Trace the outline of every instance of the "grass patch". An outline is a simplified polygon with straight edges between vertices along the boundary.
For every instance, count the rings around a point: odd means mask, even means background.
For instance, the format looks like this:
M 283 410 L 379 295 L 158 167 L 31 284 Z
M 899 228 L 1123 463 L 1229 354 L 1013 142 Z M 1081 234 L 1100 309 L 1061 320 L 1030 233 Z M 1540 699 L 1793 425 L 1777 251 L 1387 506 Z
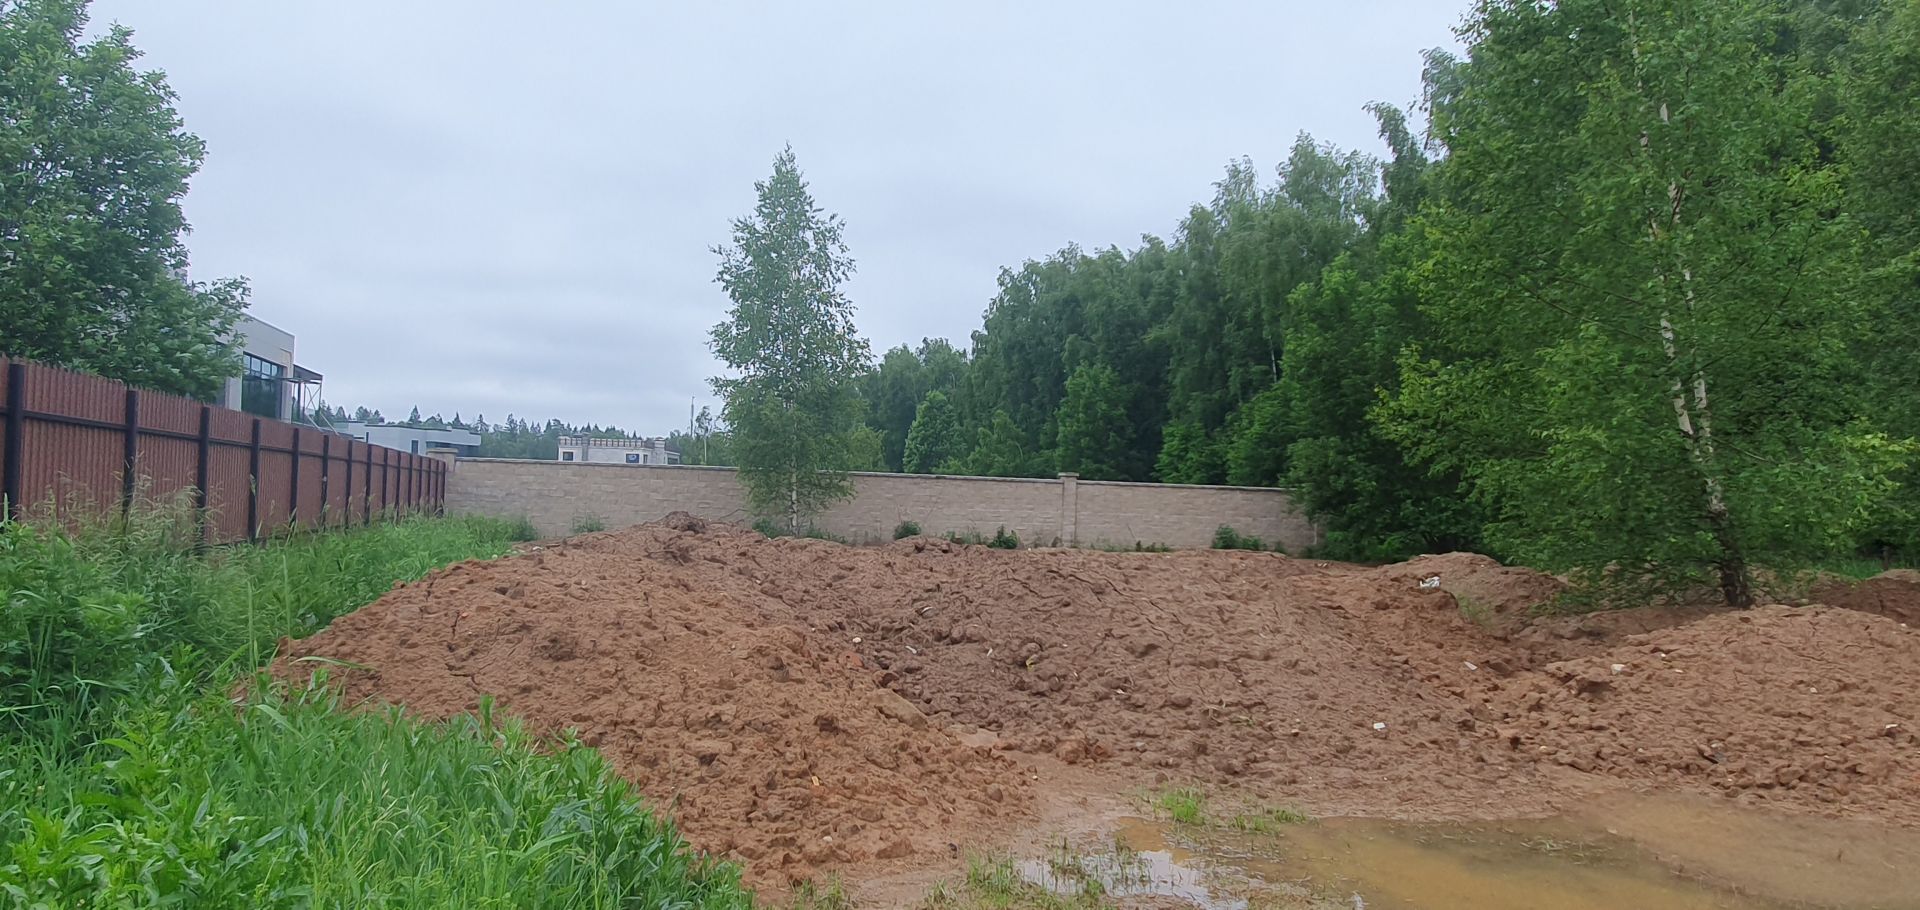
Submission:
M 922 532 L 919 524 L 909 520 L 903 520 L 897 524 L 893 532 L 893 540 L 899 540 L 920 535 Z
M 966 877 L 957 885 L 941 883 L 934 887 L 920 906 L 924 910 L 1086 910 L 1108 906 L 1105 888 L 1096 878 L 1084 875 L 1070 880 L 1075 885 L 1069 893 L 1060 893 L 1028 880 L 1012 858 L 1003 855 L 969 856 Z M 1050 872 L 1054 860 L 1049 858 Z
M 653 817 L 595 752 L 573 741 L 536 738 L 483 710 L 479 716 L 430 725 L 387 714 L 342 712 L 324 687 L 273 690 L 251 679 L 282 637 L 304 637 L 393 587 L 451 562 L 507 554 L 523 527 L 494 520 L 413 518 L 350 531 L 296 534 L 271 544 L 200 550 L 193 547 L 191 512 L 163 511 L 130 522 L 76 532 L 0 522 L 0 806 L 0 901 L 22 906 L 362 907 L 748 907 L 735 869 L 692 855 L 665 821 Z M 331 664 L 308 664 L 323 680 Z
M 772 519 L 763 518 L 755 521 L 752 528 L 769 538 L 795 537 L 799 538 L 824 540 L 848 545 L 849 541 L 845 538 L 835 535 L 810 524 L 796 534 L 790 533 L 785 525 Z
M 1230 825 L 1233 829 L 1247 833 L 1262 834 L 1275 833 L 1287 826 L 1301 824 L 1311 821 L 1311 817 L 1304 812 L 1290 807 L 1268 807 L 1257 811 L 1239 814 L 1232 818 Z
M 605 521 L 596 514 L 589 512 L 576 516 L 571 523 L 570 534 L 582 534 L 600 532 L 606 529 Z
M 1201 826 L 1208 825 L 1207 800 L 1204 792 L 1197 788 L 1176 788 L 1158 792 L 1152 796 L 1151 803 L 1155 812 L 1180 825 Z
M 1263 539 L 1252 535 L 1242 535 L 1230 526 L 1222 525 L 1217 528 L 1212 541 L 1212 549 L 1263 551 L 1266 547 Z
M 1483 630 L 1490 630 L 1494 627 L 1495 617 L 1494 610 L 1485 602 L 1466 596 L 1456 594 L 1455 599 L 1461 614 L 1467 620 Z

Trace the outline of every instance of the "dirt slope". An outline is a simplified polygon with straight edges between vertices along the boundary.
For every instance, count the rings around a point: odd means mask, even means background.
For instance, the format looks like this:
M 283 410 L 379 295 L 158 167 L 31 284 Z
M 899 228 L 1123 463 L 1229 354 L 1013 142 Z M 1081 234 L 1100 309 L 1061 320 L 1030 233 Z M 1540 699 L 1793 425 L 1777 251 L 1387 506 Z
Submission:
M 1531 621 L 1526 610 L 1559 591 L 1557 580 L 1460 553 L 1372 569 L 1243 552 L 1116 554 L 1074 550 L 1000 551 L 919 538 L 872 549 L 781 539 L 679 516 L 666 523 L 586 536 L 518 558 L 454 567 L 390 595 L 285 651 L 286 659 L 318 654 L 375 668 L 345 673 L 347 693 L 438 717 L 471 709 L 485 692 L 545 731 L 575 728 L 676 816 L 695 845 L 741 858 L 762 882 L 880 858 L 947 856 L 950 844 L 981 844 L 1018 827 L 1034 804 L 1032 774 L 1062 760 L 1126 787 L 1201 782 L 1321 812 L 1470 817 L 1537 813 L 1603 789 L 1655 783 L 1920 826 L 1920 764 L 1913 736 L 1920 714 L 1920 637 L 1892 619 L 1844 609 L 1771 607 L 1741 615 L 1667 609 Z

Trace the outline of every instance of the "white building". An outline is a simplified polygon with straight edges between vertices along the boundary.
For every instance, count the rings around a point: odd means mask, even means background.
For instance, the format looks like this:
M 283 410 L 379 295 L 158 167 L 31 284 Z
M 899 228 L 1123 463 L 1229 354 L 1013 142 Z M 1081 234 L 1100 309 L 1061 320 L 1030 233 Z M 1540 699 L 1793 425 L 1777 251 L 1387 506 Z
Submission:
M 668 447 L 666 438 L 620 439 L 606 439 L 583 436 L 562 436 L 559 440 L 558 461 L 573 462 L 643 465 L 681 464 L 681 453 Z
M 461 456 L 471 457 L 477 454 L 482 439 L 478 433 L 465 429 L 425 427 L 407 424 L 373 424 L 349 420 L 332 427 L 336 431 L 372 444 L 415 454 L 424 454 L 433 449 L 443 448 L 455 450 Z
M 295 421 L 313 406 L 311 391 L 317 389 L 322 378 L 320 374 L 297 365 L 294 360 L 294 335 L 279 328 L 251 317 L 243 317 L 235 327 L 230 342 L 241 350 L 243 375 L 228 380 L 215 405 L 282 421 Z

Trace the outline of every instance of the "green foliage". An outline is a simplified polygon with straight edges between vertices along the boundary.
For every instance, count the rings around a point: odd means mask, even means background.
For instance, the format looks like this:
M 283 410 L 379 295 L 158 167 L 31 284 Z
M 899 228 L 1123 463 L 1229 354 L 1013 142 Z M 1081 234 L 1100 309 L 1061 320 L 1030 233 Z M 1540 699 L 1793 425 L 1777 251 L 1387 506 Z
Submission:
M 505 524 L 505 533 L 509 541 L 518 542 L 527 542 L 539 539 L 539 532 L 529 517 L 522 515 L 502 520 Z
M 910 537 L 919 536 L 922 532 L 919 524 L 909 520 L 903 520 L 897 524 L 893 532 L 893 539 L 898 540 Z
M 861 395 L 867 406 L 867 424 L 881 433 L 883 471 L 914 472 L 906 466 L 905 454 L 908 436 L 922 404 L 931 392 L 940 392 L 951 400 L 962 393 L 968 366 L 967 355 L 944 339 L 924 339 L 917 350 L 901 345 L 887 351 L 874 371 L 863 377 L 860 383 Z M 930 462 L 928 471 L 941 462 Z
M 1920 169 L 1914 166 L 1914 148 L 1920 148 L 1920 108 L 1912 102 L 1920 80 L 1920 2 L 1898 0 L 1886 4 L 1883 14 L 1864 18 L 1838 57 L 1835 93 L 1840 114 L 1834 125 L 1835 140 L 1845 165 L 1847 209 L 1867 232 L 1861 292 L 1875 301 L 1885 314 L 1874 328 L 1874 342 L 1861 348 L 1879 425 L 1897 438 L 1920 438 L 1920 305 Z M 1901 490 L 1885 499 L 1862 538 L 1865 548 L 1876 552 L 1884 548 L 1920 556 L 1920 462 L 1900 472 Z
M 665 822 L 652 816 L 597 753 L 572 741 L 540 741 L 511 723 L 495 724 L 489 710 L 442 725 L 419 724 L 398 715 L 344 711 L 321 689 L 291 695 L 254 694 L 237 706 L 225 695 L 163 700 L 127 717 L 110 740 L 73 763 L 0 778 L 0 889 L 22 906 L 127 906 L 274 907 L 671 906 L 745 908 L 751 905 L 733 869 L 696 858 Z
M 845 544 L 850 542 L 846 539 L 811 524 L 800 529 L 797 533 L 774 519 L 762 518 L 755 521 L 752 527 L 764 536 L 771 538 L 798 538 L 824 540 Z
M 1175 788 L 1162 791 L 1152 796 L 1152 805 L 1156 812 L 1164 815 L 1176 824 L 1188 826 L 1203 826 L 1208 824 L 1207 798 L 1204 792 L 1197 788 Z
M 1230 826 L 1236 830 L 1257 834 L 1275 834 L 1288 826 L 1302 824 L 1311 821 L 1311 816 L 1304 812 L 1291 807 L 1267 807 L 1257 811 L 1238 814 L 1230 821 Z
M 573 741 L 536 739 L 511 724 L 495 724 L 488 709 L 444 725 L 342 709 L 326 687 L 235 692 L 236 682 L 266 661 L 279 637 L 306 635 L 404 581 L 456 560 L 497 556 L 509 549 L 514 524 L 482 519 L 412 519 L 351 531 L 301 535 L 268 545 L 200 551 L 193 546 L 191 513 L 179 510 L 77 532 L 0 523 L 0 587 L 9 599 L 0 615 L 0 893 L 22 906 L 306 907 L 311 906 L 750 906 L 733 869 L 695 858 L 666 823 L 651 816 L 595 752 Z
M 187 132 L 173 105 L 175 96 L 162 74 L 137 72 L 130 30 L 117 25 L 87 42 L 85 3 L 74 0 L 23 0 L 0 5 L 0 151 L 0 297 L 0 352 L 74 368 L 161 391 L 209 399 L 238 368 L 238 357 L 223 341 L 246 306 L 247 286 L 239 279 L 194 284 L 183 279 L 188 263 L 180 201 L 206 153 L 202 141 Z
M 989 548 L 1013 550 L 1020 548 L 1020 541 L 1017 534 L 1008 531 L 1005 527 L 1001 526 L 986 544 Z
M 1085 364 L 1076 369 L 1066 383 L 1065 395 L 1057 412 L 1057 463 L 1060 471 L 1075 472 L 1088 479 L 1097 480 L 1121 479 L 1127 473 L 1133 430 L 1126 409 L 1129 396 L 1115 371 L 1104 364 Z
M 1168 425 L 1163 432 L 1163 445 L 1156 458 L 1155 476 L 1160 482 L 1180 484 L 1209 484 L 1224 481 L 1226 473 L 1226 454 L 1219 442 L 1195 422 L 1186 421 Z
M 751 506 L 758 511 L 784 513 L 791 533 L 798 531 L 802 517 L 851 494 L 849 453 L 861 407 L 855 382 L 867 369 L 870 351 L 853 326 L 853 307 L 840 288 L 854 270 L 842 238 L 842 221 L 817 209 L 790 148 L 776 157 L 772 177 L 756 184 L 758 200 L 753 214 L 733 222 L 732 246 L 717 249 L 721 262 L 716 279 L 732 301 L 727 320 L 712 329 L 713 350 L 734 375 L 713 380 L 714 388 L 725 397 L 723 413 Z
M 1261 551 L 1266 549 L 1264 542 L 1258 536 L 1242 535 L 1230 526 L 1222 525 L 1217 528 L 1212 541 L 1212 549 L 1244 550 Z
M 570 527 L 570 534 L 583 534 L 604 531 L 606 527 L 605 521 L 599 516 L 591 512 L 587 512 L 574 517 Z
M 935 390 L 929 392 L 919 407 L 905 441 L 902 468 L 907 473 L 933 473 L 937 467 L 960 455 L 964 439 L 957 412 L 943 392 Z
M 303 534 L 268 545 L 197 552 L 193 544 L 194 518 L 188 509 L 174 509 L 141 516 L 126 524 L 74 533 L 17 523 L 0 523 L 0 591 L 6 592 L 6 609 L 0 612 L 0 731 L 85 746 L 127 694 L 229 664 L 254 667 L 281 637 L 305 637 L 343 613 L 375 599 L 397 580 L 412 580 L 449 561 L 505 554 L 512 543 L 514 524 L 485 518 L 412 518 L 339 533 Z
M 974 447 L 964 459 L 952 459 L 937 469 L 939 473 L 984 476 L 1015 477 L 1041 477 L 1051 473 L 1051 463 L 1046 454 L 1038 452 L 1005 411 L 996 410 L 987 425 L 978 430 Z
M 1519 561 L 1596 580 L 1641 580 L 1668 589 L 1715 583 L 1730 603 L 1750 604 L 1752 562 L 1788 570 L 1849 544 L 1906 453 L 1873 424 L 1858 352 L 1871 346 L 1879 309 L 1857 289 L 1860 231 L 1840 212 L 1845 198 L 1813 128 L 1817 78 L 1764 43 L 1777 25 L 1773 8 L 1737 0 L 1613 5 L 1590 2 L 1482 2 L 1467 30 L 1474 47 L 1464 90 L 1454 104 L 1442 192 L 1421 220 L 1431 245 L 1424 268 L 1433 341 L 1403 361 L 1402 387 L 1383 417 L 1393 437 L 1432 466 L 1462 472 L 1489 511 L 1488 543 Z

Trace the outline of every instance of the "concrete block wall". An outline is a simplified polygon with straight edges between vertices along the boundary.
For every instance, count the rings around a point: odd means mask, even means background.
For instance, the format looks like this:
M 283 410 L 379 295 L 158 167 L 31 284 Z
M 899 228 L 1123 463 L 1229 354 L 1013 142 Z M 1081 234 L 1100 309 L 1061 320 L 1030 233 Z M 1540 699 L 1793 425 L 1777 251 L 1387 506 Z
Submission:
M 887 541 L 898 523 L 912 520 L 927 534 L 976 532 L 988 536 L 1003 526 L 1029 545 L 1099 545 L 1129 547 L 1137 543 L 1186 548 L 1206 547 L 1222 523 L 1298 554 L 1318 542 L 1318 530 L 1295 510 L 1288 491 L 1265 488 L 1194 486 L 1084 481 L 1068 473 L 1055 480 L 859 473 L 851 475 L 856 494 L 814 518 L 821 529 L 856 542 Z M 726 468 L 578 463 L 460 458 L 448 479 L 447 512 L 529 518 L 544 536 L 567 534 L 578 519 L 591 514 L 611 529 L 656 520 L 676 510 L 718 520 L 751 523 L 744 492 L 733 469 Z

